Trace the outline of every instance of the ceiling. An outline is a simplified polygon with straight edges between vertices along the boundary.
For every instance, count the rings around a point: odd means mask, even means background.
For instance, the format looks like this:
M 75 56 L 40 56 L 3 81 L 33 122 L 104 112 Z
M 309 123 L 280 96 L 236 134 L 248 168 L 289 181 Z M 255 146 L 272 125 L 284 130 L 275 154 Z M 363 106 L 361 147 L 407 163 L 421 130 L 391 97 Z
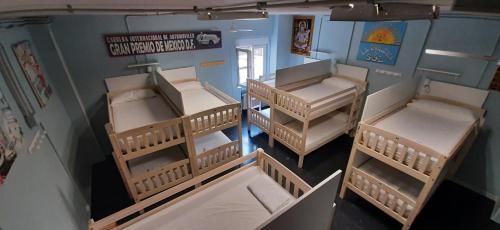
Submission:
M 199 0 L 0 0 L 0 17 L 30 16 L 41 16 L 65 14 L 152 14 L 173 12 L 180 13 L 194 13 L 193 6 L 203 10 L 209 8 L 220 9 L 228 7 L 232 7 L 251 6 L 255 12 L 257 2 L 267 2 L 268 5 L 290 3 L 304 3 L 304 0 Z M 312 13 L 329 13 L 330 11 L 328 4 L 347 4 L 351 2 L 360 2 L 360 0 L 310 0 L 309 3 L 323 3 L 319 6 L 317 5 L 308 7 L 302 6 L 275 7 L 267 9 L 270 14 L 289 14 Z M 454 0 L 381 0 L 375 2 L 399 2 L 436 4 L 442 7 L 451 6 Z

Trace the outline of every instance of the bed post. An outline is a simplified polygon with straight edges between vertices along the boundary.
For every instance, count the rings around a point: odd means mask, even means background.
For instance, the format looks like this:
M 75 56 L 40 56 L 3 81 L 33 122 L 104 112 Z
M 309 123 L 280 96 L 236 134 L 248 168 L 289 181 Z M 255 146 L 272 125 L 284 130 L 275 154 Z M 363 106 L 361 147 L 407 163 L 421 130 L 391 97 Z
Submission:
M 340 198 L 344 199 L 347 187 L 346 185 L 347 185 L 352 169 L 352 165 L 357 154 L 357 143 L 359 143 L 359 139 L 361 138 L 361 132 L 359 132 L 359 124 L 358 126 L 351 151 L 347 167 L 346 168 L 344 176 L 340 194 L 339 193 Z
M 112 154 L 115 160 L 115 162 L 120 173 L 122 179 L 125 185 L 127 191 L 130 197 L 134 199 L 135 203 L 139 201 L 136 195 L 135 187 L 131 183 L 131 176 L 127 170 L 122 170 L 128 167 L 122 155 L 117 151 L 121 151 L 119 144 L 117 142 L 116 133 L 114 133 L 113 129 L 110 123 L 106 123 L 105 128 L 109 137 L 113 150 Z
M 247 128 L 248 136 L 251 137 L 251 122 L 250 124 L 251 117 L 250 119 L 251 113 L 250 109 L 251 103 L 250 89 L 248 81 L 247 82 L 247 91 L 246 95 L 247 109 Z M 242 112 L 243 110 L 243 105 L 242 107 Z M 242 99 L 245 100 L 245 99 L 246 98 Z
M 182 118 L 184 131 L 185 135 L 186 144 L 188 151 L 189 160 L 190 160 L 191 169 L 193 176 L 197 176 L 198 174 L 198 163 L 196 159 L 196 150 L 194 146 L 194 139 L 192 133 L 193 133 L 191 127 L 191 121 L 189 116 L 183 116 Z
M 239 107 L 238 110 L 242 112 L 239 112 L 238 115 L 238 136 L 239 152 L 239 156 L 241 156 L 243 155 L 242 148 L 242 114 L 243 110 L 241 104 L 239 104 L 238 107 Z M 247 110 L 248 112 L 248 107 Z M 248 95 L 247 96 L 248 98 Z M 250 135 L 250 132 L 249 133 Z

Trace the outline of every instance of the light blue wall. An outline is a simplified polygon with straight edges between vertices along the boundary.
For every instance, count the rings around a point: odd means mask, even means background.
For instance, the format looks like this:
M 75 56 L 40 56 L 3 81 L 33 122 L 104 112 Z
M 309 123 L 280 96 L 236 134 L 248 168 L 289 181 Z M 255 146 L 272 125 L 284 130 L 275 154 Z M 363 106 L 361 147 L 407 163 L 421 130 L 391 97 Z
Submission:
M 500 109 L 499 105 L 500 99 L 500 92 L 491 91 L 484 107 L 487 111 L 486 122 L 479 136 L 456 176 L 460 181 L 464 182 L 481 191 L 485 191 L 491 195 L 500 196 Z M 425 48 L 432 49 L 439 49 L 469 53 L 481 56 L 493 56 L 500 60 L 500 19 L 445 18 L 436 21 L 433 25 Z M 488 62 L 483 60 L 438 56 L 423 54 L 420 61 L 419 66 L 460 73 L 460 78 L 456 79 L 442 75 L 428 75 L 428 77 L 438 80 L 474 87 L 487 89 L 498 66 L 493 62 Z
M 18 118 L 24 134 L 25 140 L 23 150 L 19 152 L 17 157 L 7 177 L 6 183 L 0 187 L 0 228 L 7 230 L 12 229 L 69 229 L 84 228 L 89 214 L 85 207 L 87 203 L 80 190 L 79 186 L 75 184 L 75 174 L 68 174 L 65 168 L 69 166 L 68 161 L 73 157 L 72 152 L 68 150 L 71 136 L 73 135 L 70 129 L 71 122 L 61 101 L 61 96 L 57 88 L 53 88 L 54 92 L 45 108 L 41 109 L 38 105 L 34 96 L 18 64 L 10 46 L 20 41 L 29 40 L 35 56 L 43 67 L 45 66 L 27 28 L 23 27 L 4 30 L 0 29 L 0 42 L 5 49 L 10 62 L 22 87 L 36 111 L 36 120 L 44 125 L 48 132 L 48 136 L 54 144 L 54 149 L 46 140 L 34 154 L 28 154 L 27 150 L 35 131 L 28 128 L 2 77 L 0 79 L 0 88 Z M 53 79 L 45 72 L 47 80 L 50 84 L 54 83 Z
M 260 38 L 265 37 L 272 41 L 274 22 L 274 16 L 266 20 L 248 21 L 198 21 L 195 16 L 163 16 L 57 16 L 51 25 L 58 43 L 68 65 L 70 72 L 77 87 L 98 138 L 102 145 L 105 152 L 111 152 L 103 125 L 108 121 L 105 97 L 106 90 L 103 79 L 106 77 L 136 73 L 137 70 L 127 69 L 127 65 L 146 61 L 159 61 L 162 68 L 173 68 L 189 66 L 196 66 L 198 75 L 202 81 L 206 81 L 237 99 L 240 100 L 240 91 L 236 87 L 237 81 L 235 44 L 238 38 Z M 202 30 L 222 30 L 222 48 L 218 49 L 145 55 L 133 57 L 109 57 L 102 36 L 109 33 L 127 33 L 127 27 L 130 32 L 177 31 Z M 224 59 L 225 64 L 206 68 L 199 67 L 199 63 Z M 227 31 L 232 25 L 237 28 L 253 29 L 253 32 L 244 32 L 232 33 Z M 269 50 L 277 49 L 270 44 Z M 271 67 L 271 61 L 267 64 Z
M 312 49 L 324 52 L 333 52 L 338 62 L 369 68 L 369 94 L 405 79 L 413 77 L 415 73 L 415 67 L 419 66 L 460 73 L 462 77 L 458 79 L 446 78 L 439 76 L 433 76 L 439 80 L 486 89 L 497 67 L 494 63 L 479 60 L 441 57 L 423 54 L 423 47 L 472 53 L 479 55 L 492 55 L 500 58 L 500 45 L 498 41 L 500 34 L 500 24 L 499 19 L 449 18 L 445 15 L 440 19 L 434 21 L 432 27 L 430 21 L 409 21 L 405 36 L 398 57 L 397 63 L 393 66 L 361 61 L 356 60 L 364 23 L 360 22 L 330 22 L 327 16 L 315 16 L 315 30 L 313 37 Z M 474 146 L 456 176 L 461 181 L 482 192 L 495 196 L 500 196 L 500 142 L 495 140 L 500 140 L 500 109 L 497 105 L 500 100 L 500 92 L 491 92 L 485 106 L 488 111 L 485 127 L 481 133 Z M 289 61 L 276 67 L 288 67 L 301 63 L 301 57 L 290 53 L 291 30 L 278 30 L 286 34 L 277 34 L 284 41 L 283 49 L 278 43 L 278 61 Z M 275 19 L 280 23 L 277 27 L 284 28 L 291 27 L 293 16 L 281 15 Z M 401 73 L 403 77 L 396 77 L 375 73 L 376 69 L 384 70 Z M 419 71 L 416 78 L 422 75 Z M 323 18 L 323 22 L 321 26 L 321 18 Z

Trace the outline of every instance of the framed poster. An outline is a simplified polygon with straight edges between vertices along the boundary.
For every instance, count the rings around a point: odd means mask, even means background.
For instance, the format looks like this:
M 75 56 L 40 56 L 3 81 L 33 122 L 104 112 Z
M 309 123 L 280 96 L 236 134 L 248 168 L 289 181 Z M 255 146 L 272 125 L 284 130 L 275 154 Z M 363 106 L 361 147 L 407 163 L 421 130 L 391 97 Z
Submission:
M 293 20 L 292 37 L 292 53 L 302 55 L 309 56 L 311 50 L 312 38 L 314 26 L 314 16 L 294 16 Z
M 0 188 L 5 180 L 17 156 L 17 153 L 23 144 L 23 133 L 15 116 L 9 105 L 6 100 L 2 92 L 0 90 Z
M 407 26 L 407 22 L 365 22 L 362 37 L 357 56 L 357 60 L 373 62 L 389 65 L 395 65 L 396 63 L 399 51 L 405 32 Z
M 22 113 L 25 120 L 29 128 L 36 126 L 36 121 L 34 117 L 35 113 L 31 103 L 27 97 L 18 80 L 17 76 L 12 67 L 12 66 L 7 57 L 4 47 L 0 43 L 0 72 L 4 79 L 9 90 L 14 98 L 14 99 Z
M 13 50 L 20 66 L 23 71 L 26 78 L 39 104 L 42 109 L 46 105 L 52 94 L 52 90 L 46 79 L 44 74 L 39 63 L 35 57 L 31 49 L 30 45 L 28 41 L 23 41 L 13 45 Z

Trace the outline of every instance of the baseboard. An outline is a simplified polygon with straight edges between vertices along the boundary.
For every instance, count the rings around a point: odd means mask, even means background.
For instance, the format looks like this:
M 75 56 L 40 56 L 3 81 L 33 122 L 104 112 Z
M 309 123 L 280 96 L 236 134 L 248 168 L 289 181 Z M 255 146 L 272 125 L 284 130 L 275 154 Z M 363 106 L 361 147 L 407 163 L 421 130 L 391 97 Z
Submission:
M 477 187 L 455 177 L 450 178 L 451 181 L 464 187 L 481 195 L 493 201 L 493 202 L 497 202 L 499 200 L 499 196 L 496 195 L 484 190 Z

